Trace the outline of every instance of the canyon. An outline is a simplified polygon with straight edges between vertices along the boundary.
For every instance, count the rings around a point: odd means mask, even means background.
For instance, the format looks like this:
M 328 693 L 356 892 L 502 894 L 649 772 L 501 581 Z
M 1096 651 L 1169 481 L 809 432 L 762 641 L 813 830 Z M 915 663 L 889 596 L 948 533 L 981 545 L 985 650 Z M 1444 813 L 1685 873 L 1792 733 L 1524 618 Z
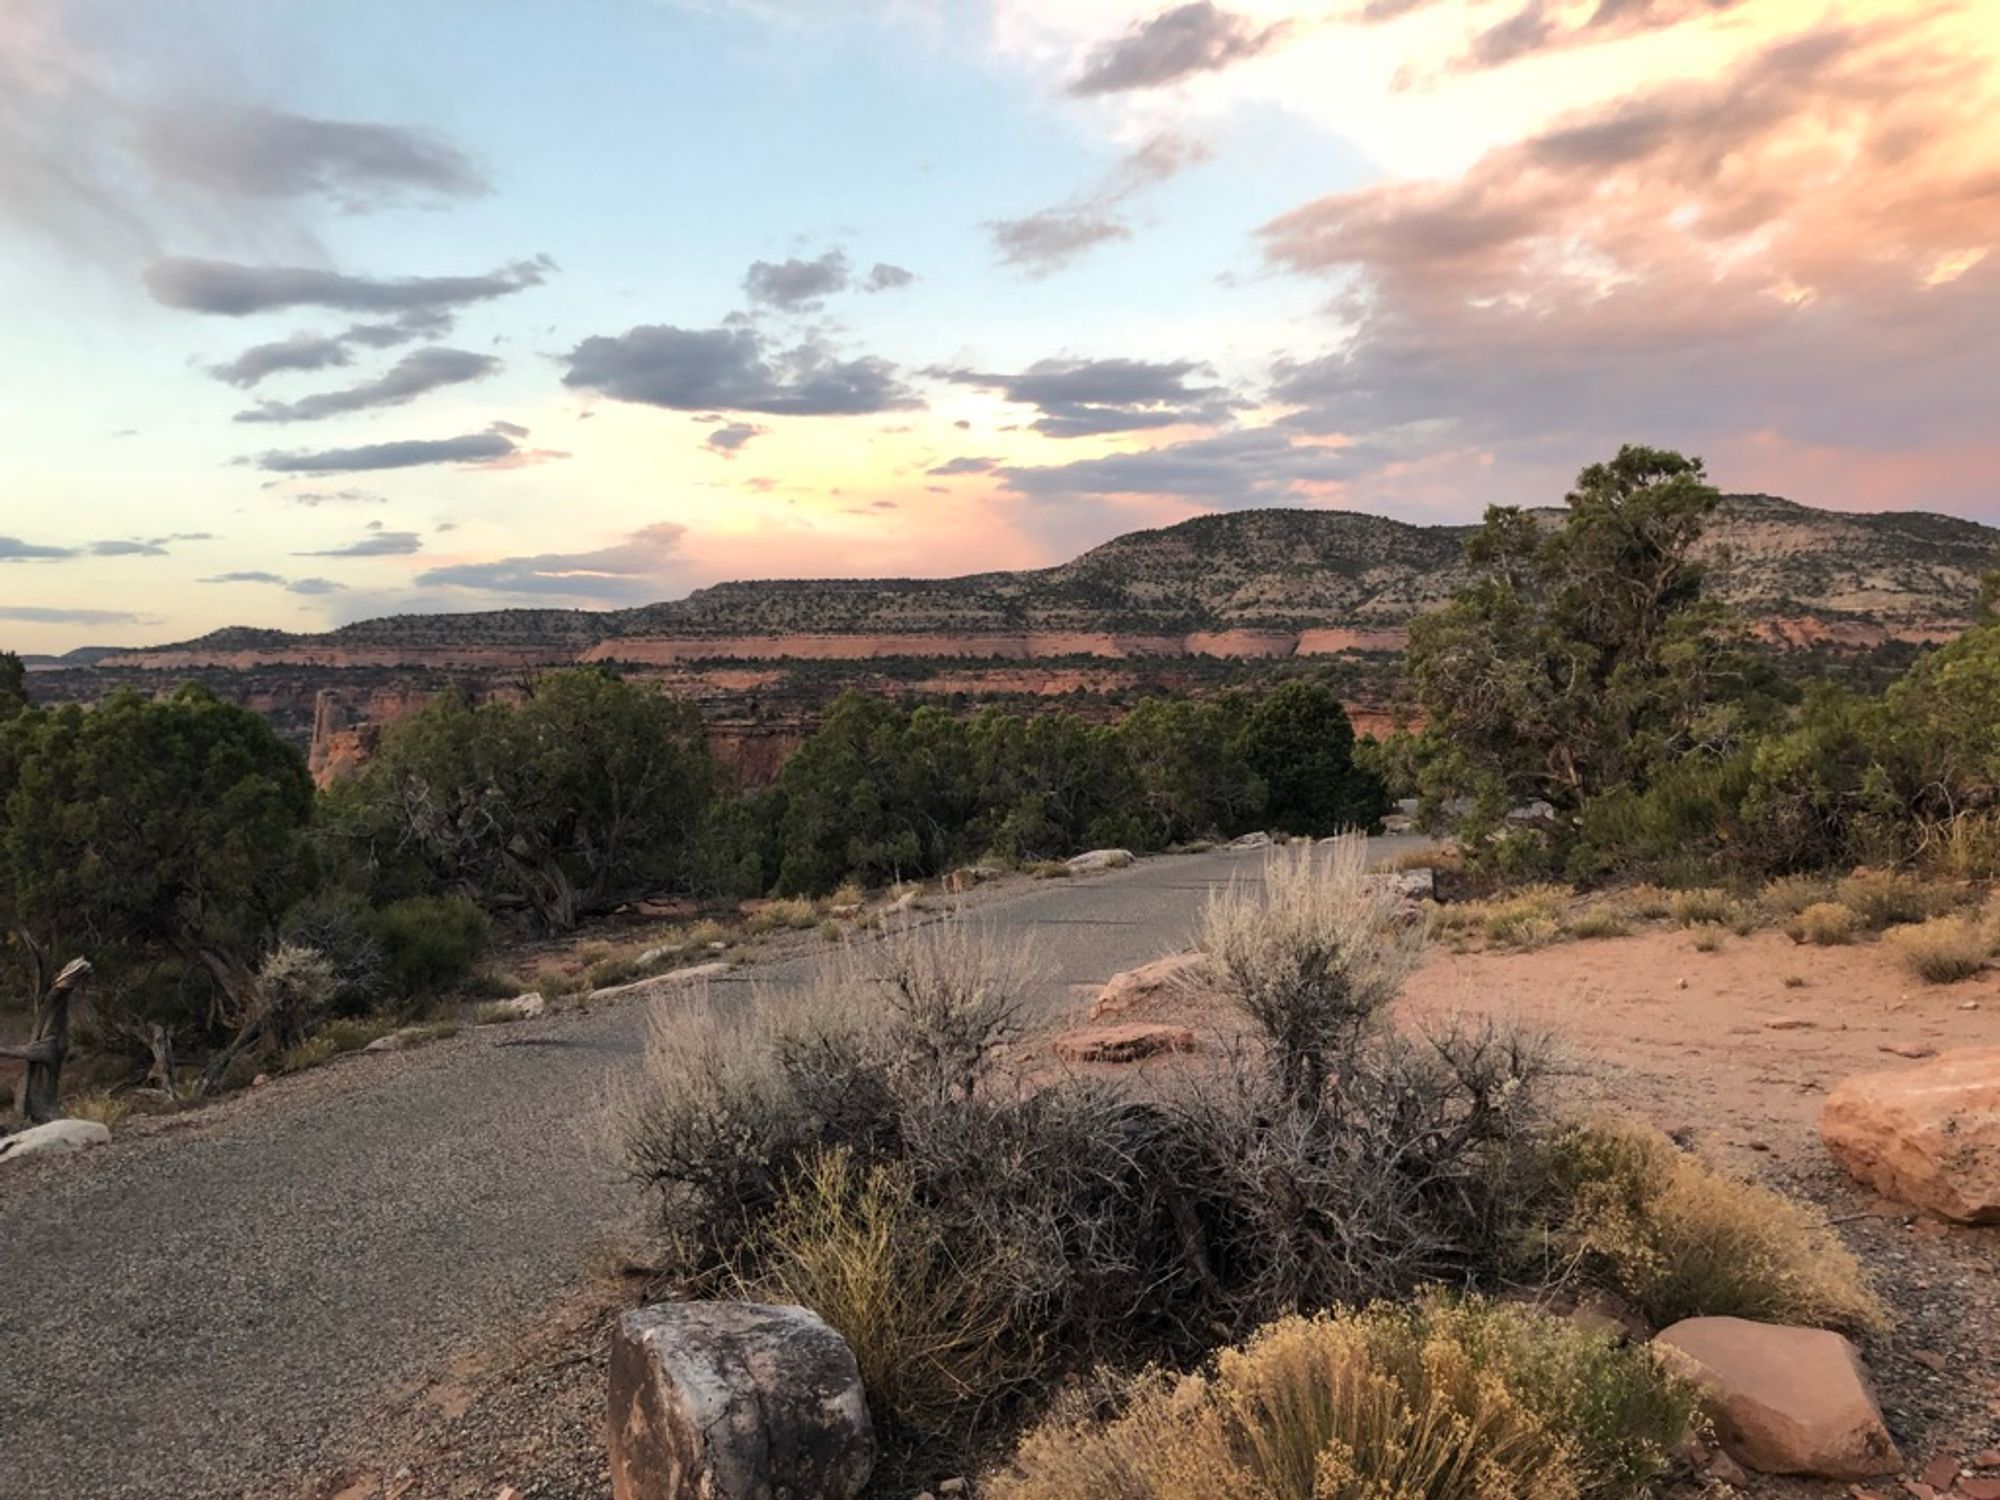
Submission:
M 1411 621 L 1466 581 L 1465 526 L 1423 526 L 1357 512 L 1244 509 L 1123 536 L 1052 568 L 938 579 L 765 580 L 722 583 L 673 601 L 610 611 L 531 609 L 382 617 L 311 635 L 233 626 L 190 641 L 34 662 L 38 695 L 91 700 L 119 685 L 159 692 L 190 678 L 261 710 L 307 751 L 322 781 L 364 762 L 381 730 L 450 686 L 481 698 L 521 693 L 540 669 L 602 663 L 696 701 L 710 723 L 718 755 L 746 785 L 766 781 L 832 696 L 851 689 L 963 706 L 1060 704 L 1093 717 L 1112 717 L 1145 693 L 1200 692 L 1306 672 L 1338 686 L 1364 733 L 1388 728 L 1397 714 L 1397 661 Z M 2000 531 L 1967 520 L 1916 512 L 1861 514 L 1822 510 L 1765 495 L 1726 498 L 1703 543 L 1711 593 L 1742 613 L 1759 636 L 1781 652 L 1865 653 L 1947 640 L 1971 622 Z

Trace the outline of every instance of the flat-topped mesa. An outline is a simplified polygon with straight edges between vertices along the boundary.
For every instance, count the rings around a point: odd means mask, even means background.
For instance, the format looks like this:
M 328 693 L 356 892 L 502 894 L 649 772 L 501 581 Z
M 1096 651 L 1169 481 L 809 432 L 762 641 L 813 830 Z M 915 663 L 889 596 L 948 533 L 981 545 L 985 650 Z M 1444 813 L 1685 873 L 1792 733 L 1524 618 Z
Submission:
M 1254 510 L 1210 515 L 1121 537 L 1054 568 L 940 579 L 780 580 L 722 583 L 677 600 L 617 611 L 513 610 L 371 619 L 316 636 L 234 628 L 184 643 L 105 655 L 104 666 L 159 669 L 280 667 L 517 670 L 585 661 L 655 664 L 734 660 L 869 660 L 894 657 L 1024 661 L 1174 657 L 1258 660 L 1402 649 L 1410 619 L 1443 603 L 1464 580 L 1465 526 L 1418 526 L 1381 517 L 1334 511 Z M 1765 638 L 1780 646 L 1865 646 L 1944 639 L 1968 625 L 2000 532 L 1973 522 L 1920 513 L 1855 514 L 1821 511 L 1763 495 L 1727 498 L 1704 541 L 1713 594 L 1740 609 Z

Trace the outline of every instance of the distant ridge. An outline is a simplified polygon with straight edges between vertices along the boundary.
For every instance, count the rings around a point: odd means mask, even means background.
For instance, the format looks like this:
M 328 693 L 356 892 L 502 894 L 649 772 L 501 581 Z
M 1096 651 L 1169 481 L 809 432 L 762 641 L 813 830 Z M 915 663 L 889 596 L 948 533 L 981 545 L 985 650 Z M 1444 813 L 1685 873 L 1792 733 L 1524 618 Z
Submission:
M 113 666 L 447 660 L 469 664 L 573 660 L 683 660 L 695 657 L 895 655 L 902 644 L 918 655 L 1017 656 L 1172 654 L 1253 655 L 1396 646 L 1412 617 L 1441 603 L 1465 577 L 1461 551 L 1471 526 L 1424 526 L 1353 512 L 1268 508 L 1206 515 L 1163 528 L 1126 534 L 1055 567 L 942 579 L 778 580 L 721 583 L 678 600 L 613 611 L 530 609 L 383 617 L 312 635 L 232 627 L 195 640 L 104 657 Z M 1995 562 L 2000 529 L 1919 511 L 1863 514 L 1819 510 L 1768 495 L 1727 496 L 1705 543 L 1715 595 L 1743 610 L 1770 639 L 1792 645 L 1938 639 L 1959 632 L 1971 620 L 1981 574 Z

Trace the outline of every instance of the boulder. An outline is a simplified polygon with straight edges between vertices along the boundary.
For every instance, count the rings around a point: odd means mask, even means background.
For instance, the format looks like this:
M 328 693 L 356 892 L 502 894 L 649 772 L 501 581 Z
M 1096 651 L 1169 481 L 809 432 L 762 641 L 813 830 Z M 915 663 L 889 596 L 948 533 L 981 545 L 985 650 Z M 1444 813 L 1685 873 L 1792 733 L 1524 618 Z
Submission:
M 94 1121 L 64 1118 L 48 1122 L 0 1139 L 0 1162 L 19 1160 L 30 1156 L 64 1154 L 107 1143 L 112 1134 L 105 1125 Z
M 1058 1056 L 1073 1062 L 1114 1063 L 1130 1062 L 1161 1053 L 1193 1050 L 1196 1040 L 1193 1031 L 1187 1027 L 1144 1023 L 1126 1023 L 1068 1031 L 1056 1037 L 1053 1046 Z
M 659 974 L 593 991 L 589 997 L 593 1000 L 615 998 L 638 992 L 678 986 L 704 981 L 727 974 L 731 967 L 727 962 L 718 960 L 678 968 Z
M 1434 871 L 1428 868 L 1375 872 L 1364 877 L 1364 882 L 1369 888 L 1385 892 L 1413 905 L 1435 898 L 1436 883 Z
M 816 1315 L 801 1307 L 698 1302 L 661 1304 L 625 1313 L 614 1331 L 610 1357 L 609 1445 L 613 1500 L 792 1500 L 792 1496 L 851 1500 L 870 1478 L 876 1448 L 856 1362 L 848 1345 Z
M 538 992 L 531 992 L 506 1000 L 494 1002 L 485 1008 L 484 1014 L 487 1019 L 507 1022 L 536 1019 L 544 1015 L 546 1008 L 545 998 Z
M 1848 1173 L 1886 1196 L 1965 1224 L 2000 1224 L 2000 1046 L 1951 1050 L 1911 1067 L 1852 1075 L 1833 1089 L 1822 1110 L 1818 1129 L 1829 1151 Z
M 1897 1472 L 1902 1461 L 1874 1398 L 1859 1353 L 1847 1339 L 1830 1331 L 1762 1323 L 1731 1317 L 1697 1317 L 1673 1324 L 1652 1341 L 1668 1365 L 1696 1383 L 1723 1450 L 1743 1465 L 1757 1471 L 1851 1480 Z
M 1264 831 L 1254 831 L 1239 836 L 1229 842 L 1228 848 L 1236 850 L 1251 850 L 1269 847 L 1273 843 L 1270 835 Z
M 1134 856 L 1128 849 L 1098 849 L 1079 854 L 1065 861 L 1072 874 L 1085 874 L 1123 868 L 1134 863 Z
M 1178 992 L 1187 993 L 1198 988 L 1206 967 L 1206 955 L 1196 951 L 1168 956 L 1114 975 L 1103 987 L 1089 1010 L 1093 1019 L 1130 1013 L 1158 998 Z
M 415 1028 L 404 1028 L 386 1034 L 367 1043 L 361 1050 L 365 1053 L 377 1053 L 398 1052 L 407 1049 L 415 1038 Z

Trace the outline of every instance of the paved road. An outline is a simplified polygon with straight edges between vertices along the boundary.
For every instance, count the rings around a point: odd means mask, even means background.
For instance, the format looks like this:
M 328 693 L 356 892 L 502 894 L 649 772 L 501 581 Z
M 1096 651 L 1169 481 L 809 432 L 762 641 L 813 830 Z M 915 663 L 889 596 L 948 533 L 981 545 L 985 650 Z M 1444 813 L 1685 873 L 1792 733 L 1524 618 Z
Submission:
M 11 1500 L 264 1496 L 313 1467 L 329 1435 L 350 1429 L 390 1393 L 442 1374 L 454 1352 L 549 1303 L 577 1278 L 589 1243 L 632 1219 L 637 1194 L 592 1158 L 576 1120 L 637 1069 L 648 1006 L 629 1002 L 592 1015 L 477 1031 L 408 1055 L 358 1058 L 247 1096 L 185 1126 L 0 1184 L 0 1497 Z M 981 902 L 979 917 L 1035 943 L 1052 971 L 1044 1003 L 1067 1002 L 1071 989 L 1184 945 L 1210 887 L 1258 871 L 1257 856 L 1223 852 L 1156 860 L 1087 880 L 1025 884 Z M 803 971 L 803 959 L 748 971 L 776 981 Z M 748 992 L 748 973 L 722 982 Z

